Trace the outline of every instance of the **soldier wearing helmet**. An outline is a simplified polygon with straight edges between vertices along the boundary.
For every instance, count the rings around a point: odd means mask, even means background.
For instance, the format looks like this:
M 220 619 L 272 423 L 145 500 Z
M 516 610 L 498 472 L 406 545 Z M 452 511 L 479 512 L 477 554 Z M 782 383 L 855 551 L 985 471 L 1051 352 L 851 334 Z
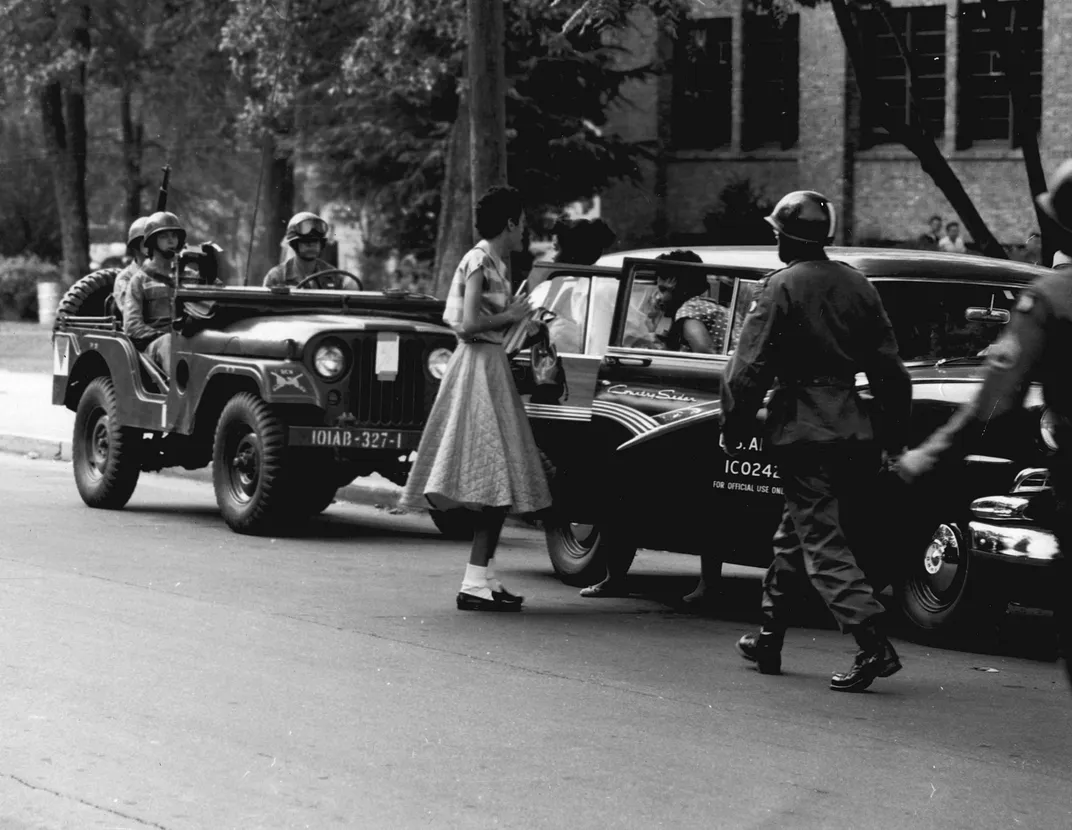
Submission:
M 333 265 L 319 258 L 327 243 L 328 223 L 312 212 L 299 212 L 292 217 L 288 223 L 283 241 L 290 246 L 295 255 L 270 270 L 263 281 L 265 287 L 288 285 L 293 286 L 318 273 L 335 270 Z M 322 281 L 312 280 L 306 286 L 312 288 L 337 289 L 355 289 L 360 288 L 352 278 L 337 274 L 324 277 Z
M 1072 349 L 1072 270 L 1068 269 L 1072 252 L 1072 160 L 1067 160 L 1057 168 L 1051 189 L 1035 199 L 1040 209 L 1047 215 L 1059 249 L 1052 261 L 1053 270 L 1022 289 L 1002 337 L 986 352 L 987 372 L 974 400 L 964 405 L 947 423 L 916 448 L 902 455 L 896 468 L 903 479 L 912 482 L 934 468 L 963 458 L 981 437 L 989 420 L 1020 408 L 1032 381 L 1041 382 L 1045 403 L 1055 417 L 1057 449 L 1048 462 L 1056 504 L 1053 527 L 1063 556 L 1061 579 L 1066 594 L 1072 586 L 1072 574 L 1069 563 L 1072 558 L 1072 388 L 1069 383 L 1067 365 Z M 1059 607 L 1058 614 L 1066 671 L 1072 681 L 1072 615 L 1067 607 Z
M 170 372 L 172 303 L 176 282 L 174 273 L 175 259 L 185 244 L 186 232 L 175 213 L 159 211 L 149 216 L 144 227 L 143 247 L 145 258 L 132 276 L 122 304 L 124 330 L 138 348 L 145 351 L 165 372 Z
M 127 252 L 131 257 L 131 261 L 116 276 L 113 288 L 113 301 L 115 308 L 122 310 L 123 304 L 123 298 L 132 277 L 145 258 L 142 248 L 142 243 L 144 236 L 144 230 L 149 218 L 148 216 L 143 216 L 134 220 L 128 231 Z
M 888 677 L 902 667 L 896 653 L 880 628 L 883 609 L 849 546 L 862 540 L 853 532 L 864 514 L 868 482 L 877 482 L 883 448 L 895 454 L 902 449 L 912 400 L 908 374 L 898 355 L 894 332 L 876 290 L 861 272 L 827 257 L 824 247 L 832 241 L 837 226 L 834 206 L 815 191 L 797 191 L 782 197 L 767 220 L 777 235 L 779 257 L 787 266 L 765 277 L 752 301 L 738 343 L 722 382 L 723 442 L 729 455 L 751 439 L 766 392 L 773 387 L 765 420 L 766 440 L 777 463 L 785 495 L 783 519 L 774 539 L 774 560 L 765 577 L 762 605 L 764 623 L 759 633 L 743 636 L 737 650 L 766 674 L 779 674 L 789 606 L 806 579 L 811 582 L 844 632 L 853 634 L 860 649 L 850 671 L 832 675 L 831 689 L 860 692 L 878 677 Z M 877 406 L 866 408 L 856 390 L 855 376 L 865 371 Z M 869 411 L 876 411 L 884 430 L 877 430 Z

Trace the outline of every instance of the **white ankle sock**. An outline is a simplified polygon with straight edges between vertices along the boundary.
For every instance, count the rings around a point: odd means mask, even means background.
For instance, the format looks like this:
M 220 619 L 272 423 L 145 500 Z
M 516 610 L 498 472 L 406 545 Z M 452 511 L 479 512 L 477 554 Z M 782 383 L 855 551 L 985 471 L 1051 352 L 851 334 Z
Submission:
M 461 592 L 467 594 L 484 598 L 485 599 L 493 599 L 492 592 L 488 584 L 487 571 L 489 570 L 483 566 L 476 566 L 468 564 L 466 569 L 461 588 Z

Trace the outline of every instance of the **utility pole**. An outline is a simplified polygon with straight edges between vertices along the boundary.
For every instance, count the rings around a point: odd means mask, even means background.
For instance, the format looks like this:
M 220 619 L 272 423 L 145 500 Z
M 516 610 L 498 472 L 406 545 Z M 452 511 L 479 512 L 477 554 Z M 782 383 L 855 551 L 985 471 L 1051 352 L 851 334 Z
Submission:
M 506 88 L 504 60 L 505 26 L 503 0 L 467 0 L 469 104 L 470 133 L 469 138 L 470 163 L 473 206 L 490 186 L 507 184 L 506 124 L 505 101 Z

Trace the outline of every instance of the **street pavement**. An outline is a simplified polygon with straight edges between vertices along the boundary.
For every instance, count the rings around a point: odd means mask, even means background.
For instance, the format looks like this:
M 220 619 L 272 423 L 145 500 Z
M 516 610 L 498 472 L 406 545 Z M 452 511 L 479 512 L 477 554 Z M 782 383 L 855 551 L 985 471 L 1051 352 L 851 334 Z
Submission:
M 789 633 L 783 677 L 762 677 L 733 652 L 732 642 L 756 623 L 757 573 L 732 570 L 717 619 L 680 615 L 664 601 L 690 588 L 699 569 L 689 557 L 640 552 L 632 573 L 638 597 L 588 601 L 552 578 L 541 536 L 526 527 L 507 527 L 497 563 L 508 585 L 530 598 L 520 615 L 465 613 L 452 608 L 467 548 L 440 538 L 424 516 L 391 516 L 363 505 L 335 504 L 299 538 L 248 538 L 230 533 L 218 517 L 210 485 L 189 479 L 144 476 L 127 510 L 93 511 L 82 505 L 65 462 L 0 453 L 0 606 L 6 634 L 1 642 L 0 828 L 13 828 L 544 828 L 1072 828 L 1072 696 L 1052 661 L 939 649 L 897 640 L 906 669 L 862 695 L 839 695 L 826 689 L 830 672 L 849 663 L 853 644 L 820 619 Z

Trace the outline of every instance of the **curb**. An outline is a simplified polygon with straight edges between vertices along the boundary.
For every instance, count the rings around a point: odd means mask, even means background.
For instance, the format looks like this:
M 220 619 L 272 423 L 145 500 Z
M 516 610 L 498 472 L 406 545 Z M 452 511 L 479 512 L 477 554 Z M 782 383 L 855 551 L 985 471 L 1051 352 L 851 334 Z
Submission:
M 44 437 L 5 433 L 0 433 L 0 452 L 67 462 L 71 461 L 71 442 Z M 373 482 L 356 482 L 339 489 L 336 499 L 350 503 L 368 505 L 381 505 L 391 508 L 396 507 L 401 494 L 401 487 L 397 485 L 387 486 Z M 156 474 L 211 483 L 211 466 L 194 470 L 187 470 L 180 468 L 166 468 Z

